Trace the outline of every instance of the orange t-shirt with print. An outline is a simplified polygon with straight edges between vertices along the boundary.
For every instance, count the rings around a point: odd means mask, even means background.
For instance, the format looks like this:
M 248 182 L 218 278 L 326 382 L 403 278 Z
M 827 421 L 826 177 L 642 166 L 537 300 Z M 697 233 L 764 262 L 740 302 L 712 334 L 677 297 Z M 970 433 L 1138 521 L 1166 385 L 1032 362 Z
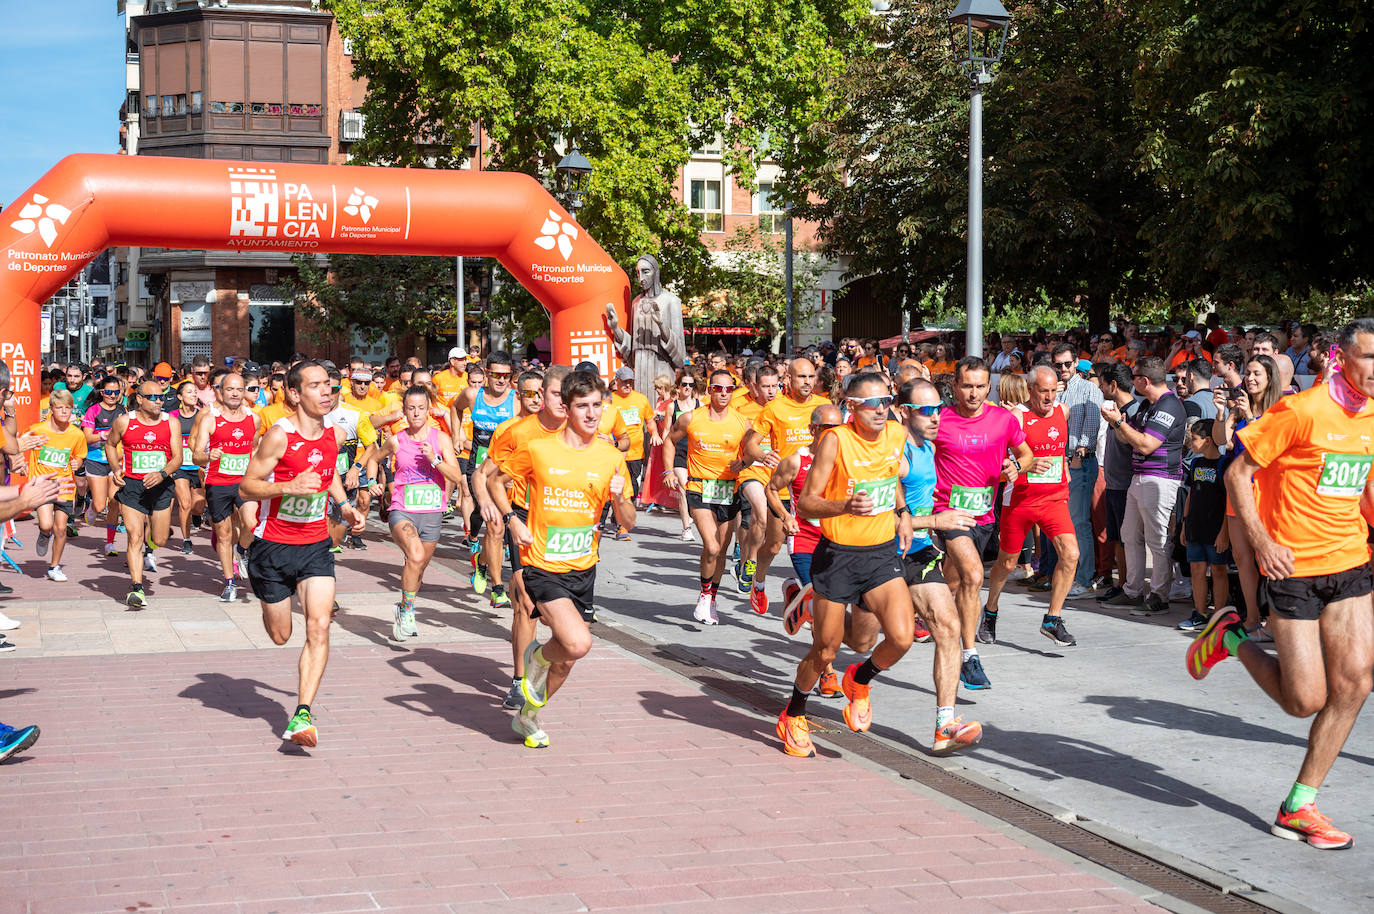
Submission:
M 830 542 L 846 546 L 872 546 L 891 542 L 896 536 L 895 510 L 901 460 L 906 440 L 904 428 L 899 422 L 888 421 L 874 442 L 867 440 L 849 424 L 828 430 L 824 435 L 833 435 L 838 443 L 833 470 L 822 491 L 822 497 L 829 500 L 845 501 L 858 490 L 866 489 L 875 504 L 872 513 L 862 516 L 848 514 L 819 518 L 822 535 Z

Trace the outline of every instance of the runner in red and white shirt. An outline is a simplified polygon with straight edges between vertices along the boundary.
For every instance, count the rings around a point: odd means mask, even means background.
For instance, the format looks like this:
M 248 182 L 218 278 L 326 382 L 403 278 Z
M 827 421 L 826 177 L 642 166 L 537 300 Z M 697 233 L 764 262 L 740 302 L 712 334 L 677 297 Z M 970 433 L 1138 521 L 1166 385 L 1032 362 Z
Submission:
M 147 605 L 142 578 L 144 570 L 156 572 L 157 568 L 151 551 L 145 552 L 145 543 L 151 543 L 155 549 L 166 544 L 171 528 L 171 507 L 174 495 L 173 476 L 183 460 L 180 423 L 162 411 L 163 394 L 159 384 L 146 380 L 139 387 L 133 410 L 116 418 L 109 431 L 104 447 L 121 510 L 126 532 L 126 556 L 132 587 L 125 603 L 132 608 L 142 608 Z
M 220 602 L 234 602 L 237 598 L 236 580 L 241 569 L 234 552 L 235 545 L 242 549 L 251 543 L 256 517 L 257 502 L 245 502 L 239 491 L 239 483 L 247 469 L 249 460 L 262 431 L 258 418 L 244 405 L 245 383 L 240 373 L 232 372 L 221 376 L 214 385 L 219 400 L 200 412 L 192 432 L 192 454 L 195 463 L 205 468 L 206 501 L 214 529 L 216 549 L 225 583 Z
M 999 557 L 991 569 L 987 602 L 978 633 L 980 643 L 995 643 L 999 596 L 1015 566 L 1029 530 L 1038 525 L 1056 550 L 1059 560 L 1052 577 L 1049 606 L 1040 626 L 1041 634 L 1063 647 L 1077 644 L 1062 622 L 1062 608 L 1074 576 L 1079 555 L 1076 534 L 1068 507 L 1069 496 L 1066 463 L 1068 435 L 1067 410 L 1057 402 L 1058 376 L 1050 366 L 1037 365 L 1028 376 L 1030 396 L 1025 413 L 1018 413 L 1033 459 L 1021 469 L 1008 491 L 1000 526 Z
M 310 709 L 328 661 L 330 623 L 335 591 L 334 564 L 326 515 L 328 497 L 332 497 L 355 534 L 363 532 L 365 519 L 348 501 L 335 467 L 344 429 L 325 427 L 324 416 L 334 407 L 329 374 L 320 363 L 310 360 L 294 364 L 286 378 L 286 405 L 293 411 L 265 431 L 238 486 L 243 498 L 260 500 L 260 518 L 248 559 L 251 588 L 261 602 L 265 629 L 276 645 L 284 644 L 292 635 L 291 596 L 298 596 L 306 619 L 306 639 L 300 662 L 298 706 L 282 738 L 298 745 L 315 747 L 318 736 Z

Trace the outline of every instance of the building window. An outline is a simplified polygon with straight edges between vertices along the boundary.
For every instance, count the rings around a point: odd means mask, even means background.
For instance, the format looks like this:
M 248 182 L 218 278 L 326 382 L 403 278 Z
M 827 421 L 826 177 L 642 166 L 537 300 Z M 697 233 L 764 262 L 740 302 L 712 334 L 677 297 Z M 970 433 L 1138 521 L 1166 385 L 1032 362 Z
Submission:
M 155 118 L 159 116 L 158 99 L 158 95 L 146 95 L 145 114 L 151 118 Z
M 244 113 L 244 102 L 211 101 L 211 113 L 220 114 L 240 114 Z
M 176 115 L 176 97 L 172 95 L 165 95 L 161 97 L 161 113 L 163 117 L 170 117 Z
M 294 117 L 322 117 L 322 106 L 317 104 L 302 104 L 292 103 L 287 106 L 290 115 Z
M 281 116 L 284 112 L 285 106 L 280 103 L 251 103 L 250 109 L 250 113 L 254 115 Z
M 759 220 L 760 231 L 767 233 L 775 233 L 782 232 L 784 228 L 785 215 L 779 204 L 773 201 L 773 191 L 774 185 L 770 183 L 760 183 L 758 190 L 754 195 L 754 207 Z
M 202 114 L 202 93 L 198 91 L 190 93 L 190 113 L 194 115 Z
M 690 181 L 690 192 L 689 209 L 703 218 L 705 232 L 723 232 L 723 214 L 721 192 L 721 182 L 717 180 L 699 180 Z

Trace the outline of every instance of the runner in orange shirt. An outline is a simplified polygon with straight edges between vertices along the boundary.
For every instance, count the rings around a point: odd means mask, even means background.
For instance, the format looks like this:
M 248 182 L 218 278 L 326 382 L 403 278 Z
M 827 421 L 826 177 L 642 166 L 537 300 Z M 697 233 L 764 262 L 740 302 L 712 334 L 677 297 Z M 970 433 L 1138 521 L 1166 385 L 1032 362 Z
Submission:
M 647 453 L 646 446 L 658 447 L 662 442 L 655 419 L 653 406 L 645 395 L 634 390 L 635 378 L 633 368 L 622 367 L 616 371 L 610 401 L 613 408 L 618 411 L 624 422 L 628 435 L 627 463 L 635 491 L 641 491 Z M 619 540 L 629 539 L 628 532 L 619 530 L 605 530 Z
M 1187 652 L 1187 669 L 1198 680 L 1228 656 L 1237 657 L 1254 680 L 1286 713 L 1303 718 L 1315 714 L 1304 761 L 1270 831 L 1278 837 L 1304 841 L 1321 850 L 1351 847 L 1353 837 L 1335 827 L 1315 806 L 1316 793 L 1342 748 L 1371 689 L 1371 669 L 1374 665 L 1374 613 L 1368 532 L 1374 521 L 1374 399 L 1374 318 L 1360 318 L 1341 329 L 1337 357 L 1341 370 L 1329 383 L 1284 398 L 1237 434 L 1245 447 L 1226 471 L 1229 495 L 1239 523 L 1243 525 L 1263 574 L 1258 601 L 1270 609 L 1269 626 L 1278 653 L 1275 658 L 1250 640 L 1235 609 L 1217 610 Z
M 765 489 L 773 471 L 761 463 L 749 464 L 739 475 L 737 488 L 741 502 L 741 510 L 732 525 L 736 538 L 734 571 L 740 593 L 751 593 L 752 584 L 758 552 L 763 543 L 767 525 L 762 520 L 754 524 L 753 519 L 767 517 Z M 745 365 L 743 388 L 737 388 L 735 394 L 744 393 L 743 399 L 736 400 L 732 394 L 731 406 L 752 424 L 766 405 L 776 398 L 779 392 L 779 373 L 774 367 L 760 361 L 751 361 Z M 769 447 L 768 442 L 762 442 L 760 446 Z
M 763 407 L 744 441 L 743 454 L 745 458 L 763 469 L 765 481 L 783 458 L 791 455 L 811 442 L 810 420 L 812 411 L 818 406 L 830 404 L 828 399 L 812 394 L 816 379 L 815 366 L 809 359 L 797 358 L 789 364 L 787 391 Z M 759 523 L 760 518 L 766 518 L 767 527 L 752 570 L 747 564 L 739 582 L 741 591 L 750 591 L 750 606 L 760 615 L 767 614 L 768 602 L 764 587 L 764 579 L 774 558 L 785 541 L 784 520 L 766 508 L 752 517 L 752 523 Z M 764 484 L 760 482 L 760 496 Z
M 868 730 L 872 722 L 869 694 L 873 677 L 902 659 L 914 640 L 914 612 L 899 556 L 907 551 L 914 534 L 900 479 L 906 436 L 902 425 L 887 418 L 894 399 L 882 374 L 867 372 L 857 375 L 848 388 L 849 422 L 821 435 L 796 506 L 800 517 L 820 520 L 822 534 L 812 559 L 812 648 L 799 665 L 789 703 L 779 715 L 776 730 L 788 755 L 814 756 L 805 713 L 808 694 L 847 638 L 871 646 L 880 628 L 884 636 L 867 659 L 846 669 L 841 688 L 849 702 L 842 713 L 846 723 L 855 733 Z M 866 612 L 855 610 L 846 626 L 846 605 L 862 606 Z
M 461 347 L 454 347 L 448 353 L 448 367 L 434 375 L 434 382 L 438 390 L 440 403 L 447 409 L 468 386 L 466 366 L 467 351 Z
M 43 475 L 52 475 L 59 480 L 59 494 L 56 502 L 39 506 L 36 511 L 39 527 L 36 550 L 39 557 L 46 556 L 51 542 L 52 554 L 46 574 L 49 580 L 63 582 L 68 580 L 60 564 L 67 538 L 67 521 L 74 514 L 75 480 L 73 471 L 83 463 L 87 452 L 86 438 L 80 427 L 72 422 L 74 400 L 70 391 L 58 388 L 50 394 L 50 411 L 47 419 L 32 426 L 27 432 L 32 435 L 43 435 L 46 439 L 42 446 L 28 452 L 28 476 L 31 481 Z
M 573 371 L 562 382 L 561 395 L 567 411 L 566 425 L 556 436 L 532 441 L 526 448 L 515 450 L 488 483 L 488 490 L 521 553 L 523 585 L 535 607 L 532 615 L 550 627 L 550 639 L 542 645 L 532 640 L 525 651 L 521 691 L 526 701 L 511 724 L 529 748 L 546 748 L 550 742 L 538 719 L 539 712 L 564 684 L 574 664 L 591 650 L 590 624 L 595 620 L 594 591 L 599 539 L 597 521 L 604 503 L 612 500 L 619 525 L 629 529 L 635 525 L 635 509 L 624 454 L 597 438 L 606 386 L 599 376 L 588 371 Z M 531 494 L 528 523 L 521 521 L 512 509 L 505 486 L 509 480 L 524 478 Z

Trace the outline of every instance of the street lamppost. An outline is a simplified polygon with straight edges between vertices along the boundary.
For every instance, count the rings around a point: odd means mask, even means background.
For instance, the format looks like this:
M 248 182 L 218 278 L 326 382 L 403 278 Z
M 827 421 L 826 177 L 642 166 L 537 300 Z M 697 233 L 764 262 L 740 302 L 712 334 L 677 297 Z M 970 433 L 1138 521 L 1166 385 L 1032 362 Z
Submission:
M 967 239 L 968 251 L 966 355 L 979 356 L 983 355 L 982 231 L 982 88 L 992 81 L 995 68 L 1001 58 L 1006 42 L 1011 16 L 998 0 L 961 0 L 947 19 L 955 62 L 969 75 L 971 99 L 970 120 L 968 223 Z
M 577 148 L 575 144 L 554 168 L 559 177 L 560 188 L 573 218 L 576 220 L 589 186 L 593 168 L 590 162 Z

